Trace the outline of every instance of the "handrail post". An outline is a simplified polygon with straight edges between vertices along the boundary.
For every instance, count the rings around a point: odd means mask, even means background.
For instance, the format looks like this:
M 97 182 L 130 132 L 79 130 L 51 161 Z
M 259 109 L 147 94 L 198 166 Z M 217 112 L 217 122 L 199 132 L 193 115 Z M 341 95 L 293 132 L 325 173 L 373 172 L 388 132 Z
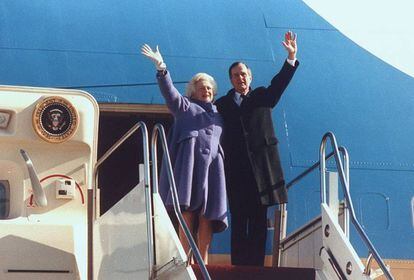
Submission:
M 158 160 L 157 143 L 158 135 L 163 128 L 160 124 L 156 124 L 153 129 L 153 131 L 151 137 L 151 145 L 150 143 L 151 149 L 151 160 L 152 164 L 151 168 L 152 174 L 152 186 L 153 186 L 152 190 L 154 194 L 159 192 L 158 189 Z
M 367 258 L 366 262 L 366 266 L 364 270 L 364 272 L 366 275 L 370 275 L 372 260 L 372 256 L 373 256 L 371 252 L 370 252 Z
M 152 197 L 150 183 L 150 166 L 149 157 L 148 136 L 148 132 L 146 127 L 144 123 L 142 122 L 141 130 L 143 135 L 144 160 L 144 179 L 145 189 L 146 211 L 147 215 L 146 216 L 147 228 L 148 248 L 147 246 L 148 256 L 149 279 L 153 279 L 154 268 L 155 262 L 154 251 L 153 224 L 152 201 Z
M 348 151 L 343 147 L 341 146 L 338 148 L 342 155 L 345 169 L 345 174 L 344 174 L 346 178 L 347 184 L 346 186 L 348 190 L 349 193 L 350 189 L 350 179 L 349 168 L 350 170 L 349 156 Z M 344 207 L 344 231 L 345 235 L 349 240 L 350 236 L 350 226 L 349 222 L 350 218 L 349 208 L 346 200 L 345 198 Z
M 280 267 L 281 265 L 281 249 L 282 249 L 280 241 L 284 239 L 286 237 L 287 227 L 287 204 L 285 203 L 281 203 L 283 204 L 279 204 L 279 211 L 277 212 L 279 215 L 278 222 L 279 220 L 279 232 L 277 236 L 278 239 L 277 244 L 277 257 L 276 255 L 277 260 L 273 262 L 274 266 Z M 275 223 L 275 229 L 277 228 Z
M 153 250 L 154 246 L 152 218 L 153 218 L 152 209 L 152 203 L 150 185 L 150 172 L 148 137 L 148 131 L 146 126 L 144 122 L 139 121 L 119 139 L 116 143 L 111 146 L 97 162 L 95 165 L 93 173 L 94 179 L 94 185 L 93 192 L 95 196 L 96 192 L 96 189 L 98 185 L 98 171 L 101 164 L 121 145 L 136 131 L 140 128 L 142 135 L 143 145 L 144 167 L 144 180 L 145 190 L 146 212 L 147 233 L 148 243 L 147 251 L 148 255 L 148 264 L 149 272 L 148 279 L 153 279 L 154 255 Z M 93 215 L 96 220 L 96 198 L 94 197 L 95 207 Z
M 326 150 L 326 144 L 327 138 L 325 137 L 323 137 L 320 147 L 320 154 L 319 158 L 320 164 L 320 173 L 321 197 L 321 201 L 322 203 L 326 203 L 326 162 L 325 158 Z
M 169 154 L 164 130 L 162 124 L 156 124 L 153 129 L 151 140 L 152 161 L 153 181 L 153 189 L 154 193 L 158 192 L 158 179 L 154 176 L 157 176 L 157 139 L 159 134 L 164 154 L 163 158 L 164 162 L 167 166 L 167 172 L 173 203 L 175 213 L 178 219 L 180 225 L 183 230 L 196 259 L 200 267 L 200 270 L 205 280 L 210 280 L 211 278 L 204 263 L 200 253 L 197 246 L 187 225 L 182 215 L 181 210 L 179 205 L 179 201 L 174 178 L 173 171 Z

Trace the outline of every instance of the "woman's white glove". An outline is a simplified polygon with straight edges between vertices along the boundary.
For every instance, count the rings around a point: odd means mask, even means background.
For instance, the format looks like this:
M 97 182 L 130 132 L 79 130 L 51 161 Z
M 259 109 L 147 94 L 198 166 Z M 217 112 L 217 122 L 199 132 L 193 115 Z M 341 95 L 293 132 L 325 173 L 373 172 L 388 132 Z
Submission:
M 161 71 L 166 69 L 166 65 L 164 62 L 160 52 L 157 44 L 156 49 L 154 52 L 149 45 L 145 44 L 141 47 L 141 54 L 147 57 L 153 61 L 157 70 Z

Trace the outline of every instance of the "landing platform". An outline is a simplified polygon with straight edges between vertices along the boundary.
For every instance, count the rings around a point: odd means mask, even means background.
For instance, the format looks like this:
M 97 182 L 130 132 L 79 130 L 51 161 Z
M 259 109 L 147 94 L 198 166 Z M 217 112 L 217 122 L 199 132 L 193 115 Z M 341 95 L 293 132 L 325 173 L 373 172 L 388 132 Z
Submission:
M 207 269 L 212 279 L 217 280 L 272 280 L 293 279 L 310 280 L 314 280 L 316 273 L 314 269 L 308 268 L 293 268 L 283 267 L 279 268 L 267 267 L 245 266 L 221 265 L 207 265 Z M 203 278 L 200 269 L 198 265 L 191 265 L 197 278 L 202 280 Z

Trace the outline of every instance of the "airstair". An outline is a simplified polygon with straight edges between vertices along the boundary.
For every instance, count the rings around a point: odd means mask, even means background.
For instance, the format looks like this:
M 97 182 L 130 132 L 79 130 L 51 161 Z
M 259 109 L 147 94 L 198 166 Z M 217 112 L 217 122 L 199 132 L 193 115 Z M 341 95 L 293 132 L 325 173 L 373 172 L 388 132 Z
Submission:
M 349 159 L 346 149 L 338 146 L 334 135 L 329 132 L 322 139 L 319 162 L 293 180 L 290 186 L 314 169 L 319 168 L 321 181 L 321 216 L 290 235 L 285 237 L 286 215 L 284 204 L 281 208 L 281 240 L 277 247 L 276 255 L 278 260 L 275 267 L 249 267 L 222 265 L 204 265 L 201 256 L 181 214 L 164 131 L 162 125 L 155 125 L 150 138 L 145 123 L 138 122 L 97 160 L 97 144 L 99 108 L 93 97 L 83 91 L 0 86 L 0 226 L 0 279 L 83 279 L 312 279 L 373 279 L 382 272 L 387 279 L 393 279 L 378 253 L 356 219 L 349 191 Z M 141 136 L 144 161 L 141 165 L 127 167 L 139 174 L 140 182 L 108 211 L 101 215 L 99 209 L 100 191 L 98 177 L 100 167 L 128 138 L 136 137 L 139 132 Z M 175 214 L 187 237 L 198 265 L 190 265 L 158 192 L 157 146 L 160 141 L 168 169 L 168 178 L 173 196 Z M 349 221 L 353 224 L 370 252 L 369 260 L 374 259 L 382 271 L 371 272 L 370 261 L 364 266 L 349 240 Z M 334 158 L 336 171 L 327 171 L 326 162 L 330 158 Z M 339 184 L 345 196 L 345 204 L 339 203 L 338 192 Z M 331 143 L 332 153 L 325 155 L 327 139 Z
M 297 183 L 315 169 L 319 168 L 320 174 L 321 202 L 321 215 L 288 236 L 285 236 L 286 228 L 286 209 L 284 204 L 281 208 L 281 231 L 278 257 L 280 266 L 295 267 L 311 267 L 316 269 L 317 279 L 374 279 L 381 275 L 388 279 L 394 279 L 377 251 L 357 220 L 349 190 L 349 156 L 347 150 L 343 147 L 338 146 L 335 136 L 332 132 L 328 132 L 322 138 L 319 155 L 320 160 L 293 180 L 287 185 L 288 189 Z M 366 267 L 361 261 L 349 240 L 350 222 L 354 225 L 356 231 L 370 252 Z M 334 171 L 327 171 L 327 162 L 330 158 L 334 158 Z M 342 188 L 344 202 L 340 203 L 338 197 L 338 180 Z M 371 269 L 371 259 L 376 259 L 379 269 L 375 271 Z M 326 148 L 328 140 L 330 140 L 332 152 L 326 155 Z

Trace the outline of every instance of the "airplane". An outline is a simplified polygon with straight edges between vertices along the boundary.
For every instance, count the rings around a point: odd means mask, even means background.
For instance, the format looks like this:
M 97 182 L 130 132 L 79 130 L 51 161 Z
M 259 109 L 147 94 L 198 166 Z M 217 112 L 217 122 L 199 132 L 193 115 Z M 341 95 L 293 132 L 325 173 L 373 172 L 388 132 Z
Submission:
M 39 228 L 40 239 L 30 243 L 26 235 L 14 235 L 25 218 L 34 223 L 52 209 L 51 215 L 64 215 L 77 200 L 81 209 L 79 231 L 87 234 L 88 205 L 92 204 L 97 216 L 114 215 L 115 207 L 129 199 L 129 194 L 142 179 L 138 174 L 137 162 L 143 163 L 145 157 L 141 150 L 142 135 L 127 140 L 101 167 L 99 174 L 99 189 L 97 202 L 92 201 L 93 168 L 106 151 L 139 121 L 145 122 L 150 133 L 159 122 L 168 130 L 173 121 L 166 108 L 156 82 L 154 68 L 138 51 L 142 44 L 159 45 L 176 86 L 182 92 L 193 74 L 206 71 L 216 79 L 221 97 L 231 88 L 227 73 L 229 65 L 236 60 L 245 61 L 253 71 L 253 87 L 267 85 L 286 59 L 286 53 L 281 43 L 284 32 L 291 30 L 298 35 L 300 67 L 273 113 L 283 167 L 288 183 L 319 161 L 321 138 L 330 130 L 350 154 L 349 185 L 357 219 L 396 279 L 409 279 L 414 267 L 414 204 L 413 147 L 410 140 L 414 135 L 410 120 L 414 99 L 410 96 L 414 88 L 414 62 L 411 9 L 410 1 L 330 1 L 314 0 L 204 1 L 112 1 L 108 0 L 70 1 L 27 1 L 17 0 L 1 2 L 0 39 L 0 106 L 0 121 L 8 125 L 16 125 L 12 112 L 21 112 L 26 119 L 22 124 L 29 131 L 23 132 L 17 127 L 2 128 L 1 138 L 4 169 L 16 174 L 15 179 L 0 178 L 0 195 L 12 195 L 12 181 L 23 179 L 25 187 L 18 191 L 18 198 L 25 200 L 21 207 L 12 206 L 13 199 L 2 205 L 0 227 L 16 220 L 9 234 L 3 233 L 2 245 L 21 243 L 19 250 L 33 246 L 61 257 L 78 268 L 54 271 L 64 279 L 112 279 L 108 267 L 120 265 L 110 258 L 111 254 L 122 254 L 122 246 L 112 252 L 101 243 L 104 255 L 97 266 L 77 249 L 67 249 L 58 238 L 45 247 L 47 239 Z M 57 144 L 41 138 L 42 127 L 35 127 L 32 112 L 41 96 L 61 96 L 76 104 L 72 109 L 79 112 L 78 121 L 86 140 L 80 140 L 79 130 L 65 143 Z M 319 174 L 316 169 L 304 179 L 290 188 L 287 209 L 286 238 L 301 231 L 321 214 L 321 194 Z M 230 264 L 230 229 L 214 236 L 210 254 L 211 264 Z M 269 209 L 269 221 L 266 266 L 272 266 L 273 239 L 277 206 Z M 369 253 L 355 228 L 350 229 L 350 241 L 359 258 L 366 263 Z M 44 195 L 30 176 L 30 161 L 44 178 L 58 170 L 61 176 L 44 179 L 48 186 Z M 10 268 L 6 279 L 20 279 L 23 268 L 16 272 Z M 74 240 L 79 237 L 63 227 L 53 235 L 70 235 Z M 73 194 L 55 194 L 51 188 L 69 190 Z M 66 155 L 68 164 L 61 173 L 59 167 Z M 21 256 L 16 255 L 6 263 L 17 263 Z M 63 109 L 58 107 L 54 116 L 57 121 Z M 82 178 L 82 184 L 65 176 Z M 45 227 L 53 230 L 48 217 Z M 334 168 L 335 164 L 328 160 L 328 169 Z M 45 195 L 49 204 L 41 207 Z M 42 278 L 48 269 L 36 273 Z M 109 235 L 101 235 L 102 240 L 109 241 Z M 74 159 L 80 152 L 82 160 Z M 99 272 L 92 275 L 90 267 Z M 110 234 L 103 229 L 99 234 Z

